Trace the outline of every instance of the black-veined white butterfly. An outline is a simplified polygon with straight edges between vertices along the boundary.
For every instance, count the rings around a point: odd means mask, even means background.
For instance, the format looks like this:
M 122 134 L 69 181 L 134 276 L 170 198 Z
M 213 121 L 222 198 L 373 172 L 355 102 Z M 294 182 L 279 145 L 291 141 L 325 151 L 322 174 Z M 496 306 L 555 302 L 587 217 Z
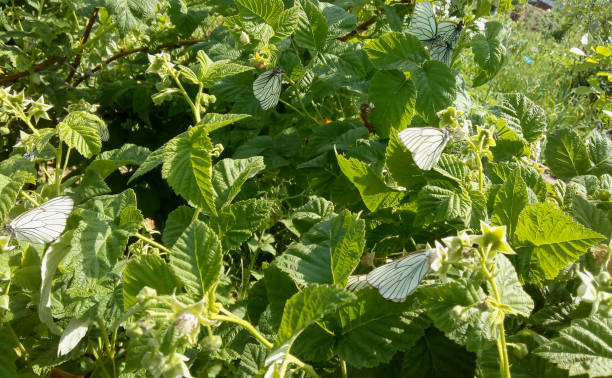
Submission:
M 366 275 L 350 276 L 346 288 L 351 291 L 359 290 L 368 285 L 377 289 L 383 298 L 396 302 L 402 302 L 410 295 L 414 292 L 430 268 L 432 255 L 435 253 L 435 249 L 428 249 L 426 250 L 418 251 L 407 256 L 381 266 L 376 268 Z
M 5 226 L 6 233 L 19 240 L 40 244 L 48 243 L 56 239 L 65 229 L 67 219 L 73 209 L 74 203 L 71 197 L 65 196 L 58 196 L 42 204 L 38 207 L 34 208 L 23 213 L 18 216 L 9 224 Z
M 257 77 L 253 83 L 253 90 L 255 96 L 260 103 L 262 109 L 267 110 L 276 106 L 279 100 L 282 83 L 282 76 L 285 71 L 281 68 L 278 67 L 263 73 L 258 77 Z
M 430 49 L 430 54 L 432 59 L 441 61 L 450 67 L 453 55 L 455 51 L 463 26 L 462 22 L 457 23 L 451 22 L 442 22 L 439 27 L 439 39 Z
M 449 66 L 458 40 L 464 25 L 462 21 L 457 23 L 450 21 L 442 22 L 438 24 L 436 21 L 432 5 L 426 0 L 416 4 L 410 26 L 407 31 L 418 38 L 423 44 L 431 48 L 431 58 L 435 60 L 440 60 Z
M 412 154 L 413 160 L 420 169 L 425 170 L 431 170 L 437 163 L 443 151 L 450 139 L 450 128 L 441 129 L 432 127 L 413 127 L 404 129 L 398 133 L 398 138 L 402 143 Z
M 435 17 L 432 5 L 428 0 L 416 3 L 413 13 L 410 26 L 407 31 L 419 39 L 424 45 L 429 46 L 435 43 L 439 40 L 438 26 Z

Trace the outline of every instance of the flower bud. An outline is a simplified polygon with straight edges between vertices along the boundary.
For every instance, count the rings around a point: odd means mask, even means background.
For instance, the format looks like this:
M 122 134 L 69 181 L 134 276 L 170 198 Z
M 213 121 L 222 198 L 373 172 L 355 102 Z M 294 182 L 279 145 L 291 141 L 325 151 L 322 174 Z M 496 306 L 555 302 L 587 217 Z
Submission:
M 242 44 L 248 44 L 250 43 L 250 39 L 248 34 L 246 32 L 242 31 L 241 32 L 239 39 Z

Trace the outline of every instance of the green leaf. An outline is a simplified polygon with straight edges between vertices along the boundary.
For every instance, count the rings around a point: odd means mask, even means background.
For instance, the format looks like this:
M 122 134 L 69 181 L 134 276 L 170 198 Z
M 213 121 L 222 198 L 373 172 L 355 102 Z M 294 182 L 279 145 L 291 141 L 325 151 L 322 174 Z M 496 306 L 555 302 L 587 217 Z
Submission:
M 494 225 L 507 225 L 507 237 L 512 242 L 520 213 L 529 202 L 528 197 L 527 187 L 520 174 L 518 168 L 505 182 L 497 192 L 494 203 L 493 212 L 491 216 L 491 223 Z
M 254 69 L 254 67 L 250 67 L 234 63 L 232 63 L 228 60 L 221 60 L 210 63 L 203 74 L 199 78 L 202 85 L 206 88 L 210 88 L 226 77 L 234 76 L 243 72 L 249 71 Z M 200 122 L 198 126 L 201 124 Z
M 287 9 L 282 12 L 280 16 L 277 24 L 272 26 L 274 30 L 274 37 L 270 41 L 270 43 L 278 42 L 288 38 L 292 35 L 298 26 L 299 19 L 300 15 L 300 7 L 294 5 L 294 7 Z
M 431 327 L 426 330 L 425 334 L 414 347 L 409 350 L 403 357 L 401 375 L 405 377 L 423 378 L 436 377 L 473 378 L 475 367 L 475 354 L 467 351 L 461 346 L 450 340 L 434 327 Z
M 163 146 L 149 154 L 146 158 L 130 178 L 128 181 L 128 185 L 134 180 L 139 177 L 149 172 L 154 169 L 159 165 L 160 165 L 164 162 L 164 158 L 165 144 Z
M 136 194 L 130 189 L 120 194 L 96 197 L 82 205 L 83 209 L 81 213 L 82 219 L 73 234 L 71 250 L 74 254 L 83 254 L 83 263 L 82 268 L 90 277 L 100 277 L 112 270 L 127 244 L 128 238 L 136 233 L 142 224 L 143 218 L 136 206 Z
M 226 114 L 210 113 L 206 113 L 201 120 L 197 125 L 198 126 L 204 125 L 208 133 L 210 133 L 225 126 L 229 125 L 252 116 L 247 114 Z
M 156 255 L 142 255 L 132 259 L 128 263 L 122 274 L 123 282 L 123 303 L 126 310 L 137 302 L 136 295 L 146 286 L 156 290 L 158 295 L 172 295 L 179 285 L 178 281 L 167 263 L 160 257 Z
M 92 161 L 86 169 L 86 173 L 94 172 L 103 178 L 105 178 L 122 166 L 135 165 L 140 165 L 147 159 L 151 152 L 147 148 L 128 143 L 122 146 L 121 148 L 103 152 L 97 156 L 96 160 Z
M 503 40 L 504 35 L 503 30 L 503 24 L 496 21 L 488 21 L 485 26 L 485 35 L 478 34 L 472 38 L 472 51 L 474 55 L 474 60 L 480 69 L 474 80 L 474 86 L 479 86 L 489 81 L 496 75 L 507 60 L 506 53 L 506 48 L 504 47 Z
M 612 237 L 612 223 L 606 212 L 598 208 L 586 199 L 583 198 L 577 195 L 573 195 L 572 202 L 571 211 L 574 218 L 583 225 L 605 236 L 608 241 Z
M 302 237 L 301 242 L 292 245 L 281 255 L 276 258 L 275 263 L 280 269 L 289 274 L 298 285 L 304 285 L 312 283 L 334 283 L 344 287 L 349 274 L 359 261 L 365 244 L 365 225 L 363 220 L 357 220 L 355 216 L 345 210 L 341 214 L 333 216 L 326 220 L 318 223 Z
M 403 193 L 393 190 L 385 185 L 381 177 L 372 171 L 370 167 L 365 163 L 353 158 L 347 159 L 337 153 L 336 157 L 343 174 L 352 182 L 359 191 L 362 199 L 367 207 L 371 211 L 375 211 L 379 208 L 390 207 L 396 205 L 401 199 Z
M 300 237 L 317 223 L 333 213 L 334 209 L 333 203 L 322 198 L 313 196 L 309 198 L 308 202 L 294 211 L 291 215 L 289 219 L 281 220 L 282 223 L 292 232 L 297 236 Z
M 593 166 L 589 172 L 595 175 L 599 175 L 612 172 L 612 142 L 605 134 L 594 129 L 590 134 L 588 138 L 588 151 L 591 162 L 592 160 Z
M 528 319 L 534 308 L 534 300 L 524 291 L 514 267 L 507 257 L 499 253 L 494 257 L 498 272 L 493 279 L 496 285 L 501 301 L 502 305 L 508 306 L 508 309 L 502 308 L 503 311 L 510 315 L 520 315 Z M 491 286 L 487 285 L 489 294 L 494 292 Z
M 89 158 L 100 152 L 102 144 L 98 130 L 98 124 L 104 122 L 95 115 L 80 111 L 69 113 L 57 126 L 58 133 L 61 140 L 66 143 L 69 147 L 76 149 L 84 157 Z
M 486 295 L 481 288 L 470 282 L 462 282 L 443 285 L 425 286 L 418 289 L 416 293 L 423 307 L 438 329 L 444 332 L 447 337 L 461 345 L 465 346 L 468 351 L 476 352 L 484 348 L 496 338 L 491 332 L 491 313 L 487 311 L 483 312 L 479 310 L 475 304 L 485 299 Z M 461 317 L 457 314 L 461 310 Z
M 585 144 L 574 130 L 568 129 L 559 129 L 548 135 L 546 146 L 544 153 L 547 164 L 555 176 L 566 179 L 576 176 L 585 174 L 591 169 L 591 165 Z
M 91 320 L 87 318 L 86 319 L 72 318 L 66 327 L 64 331 L 61 336 L 58 346 L 58 351 L 57 349 L 58 356 L 63 356 L 67 354 L 75 348 L 83 338 L 86 334 L 89 327 L 91 323 Z
M 244 159 L 224 159 L 216 163 L 213 169 L 212 178 L 212 185 L 215 196 L 215 204 L 218 210 L 229 204 L 240 191 L 246 180 L 253 177 L 265 168 L 264 158 L 260 156 Z
M 535 354 L 541 356 L 563 368 L 569 370 L 570 375 L 578 375 L 585 374 L 591 377 L 596 376 L 608 376 L 612 370 L 612 334 L 612 319 L 595 316 L 574 321 L 570 327 L 561 330 L 560 336 L 541 346 L 535 350 Z
M 168 215 L 162 235 L 162 241 L 166 247 L 171 248 L 176 241 L 185 230 L 191 223 L 193 219 L 194 209 L 186 206 L 179 206 Z
M 18 377 L 15 361 L 18 359 L 14 349 L 19 347 L 12 335 L 13 331 L 9 325 L 0 328 L 0 376 L 5 377 Z
M 478 230 L 480 227 L 480 221 L 485 221 L 488 219 L 487 212 L 487 202 L 485 197 L 481 191 L 476 190 L 472 189 L 467 189 L 472 203 L 470 217 L 467 223 L 472 230 Z
M 414 162 L 412 155 L 401 142 L 397 136 L 398 130 L 391 130 L 390 139 L 385 153 L 386 165 L 392 177 L 398 185 L 409 190 L 423 187 L 426 183 L 425 171 L 421 170 Z
M 326 43 L 328 36 L 328 24 L 326 19 L 318 8 L 313 3 L 308 0 L 300 0 L 301 10 L 297 29 L 294 36 L 294 39 L 298 46 L 315 51 L 322 51 Z
M 357 17 L 345 10 L 340 6 L 325 2 L 319 2 L 318 6 L 327 20 L 329 27 L 329 39 L 340 37 L 354 30 L 357 26 Z
M 518 93 L 504 94 L 504 101 L 500 108 L 503 118 L 511 129 L 521 131 L 521 135 L 529 142 L 534 142 L 546 133 L 547 125 L 546 116 L 543 108 L 537 105 L 523 94 Z
M 42 281 L 38 311 L 38 315 L 41 322 L 48 327 L 51 332 L 56 335 L 61 335 L 62 329 L 55 324 L 51 310 L 52 298 L 51 292 L 53 285 L 53 278 L 61 261 L 67 256 L 71 249 L 72 231 L 68 231 L 62 235 L 54 242 L 49 246 L 45 254 L 41 263 L 41 275 Z
M 255 23 L 266 23 L 269 25 L 276 25 L 284 9 L 284 5 L 282 0 L 235 0 L 235 3 L 238 9 L 240 15 L 243 20 Z
M 368 100 L 374 104 L 374 108 L 369 115 L 369 120 L 374 126 L 378 134 L 382 137 L 388 137 L 391 128 L 399 129 L 406 125 L 409 125 L 413 117 L 416 98 L 416 90 L 409 76 L 399 71 L 379 71 L 375 73 L 371 80 L 368 92 Z M 388 95 L 393 92 L 393 96 Z
M 172 248 L 172 252 L 170 256 L 170 266 L 176 275 L 185 285 L 187 292 L 196 298 L 201 298 L 212 286 L 216 284 L 222 267 L 223 259 L 221 243 L 216 234 L 205 224 L 199 220 L 195 220 L 191 224 L 183 233 L 175 243 Z
M 264 275 L 266 294 L 267 299 L 269 303 L 271 316 L 271 323 L 273 323 L 276 331 L 280 325 L 285 304 L 289 298 L 298 292 L 298 290 L 295 284 L 291 279 L 288 274 L 279 269 L 277 266 L 271 265 L 264 269 Z
M 527 271 L 518 270 L 522 276 L 527 277 L 532 283 L 546 279 L 554 279 L 561 270 L 570 263 L 575 261 L 593 245 L 605 239 L 602 235 L 588 229 L 577 223 L 569 216 L 550 204 L 543 204 L 529 205 L 520 213 L 515 235 L 518 245 L 515 249 L 519 256 L 519 267 L 528 266 Z
M 268 352 L 264 345 L 249 343 L 245 347 L 240 359 L 240 365 L 236 373 L 238 378 L 248 378 L 257 376 L 260 370 L 264 368 L 266 356 Z
M 0 219 L 4 220 L 15 203 L 18 195 L 21 188 L 22 183 L 19 182 L 1 174 L 0 175 Z
M 286 342 L 294 338 L 308 326 L 321 318 L 327 314 L 333 312 L 340 306 L 355 299 L 355 295 L 346 291 L 343 289 L 325 285 L 312 285 L 307 287 L 302 291 L 295 294 L 286 303 L 281 323 L 276 340 L 276 345 L 280 346 Z
M 423 321 L 418 319 L 414 313 L 408 312 L 411 302 L 399 303 L 384 300 L 377 291 L 371 288 L 367 288 L 357 292 L 358 300 L 339 309 L 338 314 L 340 318 L 340 328 L 332 327 L 336 340 L 336 353 L 354 367 L 372 367 L 390 361 L 396 351 L 401 350 L 405 351 L 414 346 L 427 326 Z
M 563 370 L 557 367 L 552 363 L 532 352 L 539 346 L 549 341 L 546 338 L 528 329 L 523 329 L 516 334 L 507 336 L 508 345 L 515 345 L 521 349 L 509 348 L 510 368 L 512 377 L 519 378 L 538 378 L 542 377 L 551 378 L 566 378 L 569 376 L 567 370 Z M 492 346 L 479 354 L 477 362 L 477 376 L 483 378 L 501 378 L 499 363 L 499 354 L 496 347 Z
M 396 69 L 402 71 L 415 71 L 429 56 L 420 42 L 416 37 L 406 33 L 390 32 L 383 35 L 377 39 L 371 39 L 367 40 L 363 47 L 374 67 L 380 70 L 389 70 Z
M 172 139 L 164 146 L 163 155 L 162 177 L 166 179 L 175 192 L 213 215 L 217 213 L 214 201 L 212 183 L 212 163 L 210 154 L 213 147 L 204 126 L 194 127 Z
M 330 232 L 330 238 L 331 266 L 334 283 L 342 287 L 346 286 L 348 277 L 354 269 L 358 262 L 363 252 L 365 245 L 365 221 L 360 219 L 347 210 L 343 210 L 331 223 Z
M 218 216 L 210 218 L 209 223 L 210 227 L 215 230 L 221 240 L 224 250 L 231 250 L 239 248 L 241 244 L 250 238 L 254 233 L 265 225 L 265 221 L 268 219 L 272 210 L 273 202 L 268 200 L 251 198 L 253 199 L 237 202 L 227 206 L 219 212 Z
M 183 2 L 183 0 L 170 0 L 170 9 L 167 11 L 171 21 L 183 37 L 188 38 L 200 24 L 201 20 L 205 18 L 208 14 L 206 11 L 198 9 L 196 4 L 192 9 Z
M 154 16 L 155 13 L 157 0 L 104 0 L 104 6 L 112 16 L 116 19 L 117 25 L 121 33 L 125 35 L 130 31 L 134 29 L 141 29 L 143 26 L 143 21 Z
M 430 125 L 434 126 L 438 124 L 437 112 L 450 106 L 456 98 L 456 80 L 449 67 L 442 62 L 430 60 L 425 63 L 413 72 L 412 78 L 418 93 L 416 103 L 416 109 L 419 113 Z
M 472 202 L 469 194 L 463 187 L 455 187 L 451 189 L 431 185 L 427 185 L 418 192 L 417 201 L 418 210 L 415 222 L 419 224 L 428 224 L 455 220 L 459 220 L 465 223 L 469 221 L 472 208 Z

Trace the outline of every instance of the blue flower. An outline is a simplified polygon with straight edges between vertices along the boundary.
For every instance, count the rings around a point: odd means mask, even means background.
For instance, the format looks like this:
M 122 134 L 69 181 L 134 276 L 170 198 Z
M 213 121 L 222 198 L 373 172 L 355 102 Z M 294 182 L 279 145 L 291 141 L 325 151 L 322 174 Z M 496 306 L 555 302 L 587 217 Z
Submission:
M 527 56 L 525 56 L 524 55 L 523 60 L 526 62 L 532 64 L 530 63 L 534 63 L 534 60 L 531 58 Z

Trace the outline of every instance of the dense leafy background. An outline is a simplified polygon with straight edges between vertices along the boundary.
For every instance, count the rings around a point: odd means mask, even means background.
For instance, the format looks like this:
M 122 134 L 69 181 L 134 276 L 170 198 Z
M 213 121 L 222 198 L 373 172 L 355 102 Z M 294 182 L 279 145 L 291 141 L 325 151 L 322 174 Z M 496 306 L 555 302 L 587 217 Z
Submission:
M 219 0 L 93 0 L 0 1 L 0 216 L 5 222 L 45 199 L 64 193 L 73 197 L 77 205 L 61 238 L 46 247 L 2 238 L 0 256 L 0 376 L 254 376 L 268 374 L 324 376 L 523 376 L 527 377 L 606 376 L 612 375 L 612 251 L 612 143 L 607 133 L 612 127 L 610 4 L 605 0 L 559 1 L 550 12 L 517 1 L 461 0 L 435 1 L 439 21 L 449 18 L 466 23 L 450 66 L 433 59 L 417 38 L 407 33 L 415 1 Z M 375 289 L 344 290 L 350 274 L 362 274 L 405 251 L 421 249 L 428 243 L 449 252 L 446 261 L 403 303 L 386 302 Z M 396 133 L 407 126 L 463 127 L 463 138 L 448 147 L 433 171 L 418 170 Z M 263 111 L 253 94 L 252 80 L 271 67 L 284 67 L 282 98 L 275 110 Z M 464 248 L 455 249 L 457 240 L 471 240 Z M 503 231 L 507 242 L 495 239 Z

